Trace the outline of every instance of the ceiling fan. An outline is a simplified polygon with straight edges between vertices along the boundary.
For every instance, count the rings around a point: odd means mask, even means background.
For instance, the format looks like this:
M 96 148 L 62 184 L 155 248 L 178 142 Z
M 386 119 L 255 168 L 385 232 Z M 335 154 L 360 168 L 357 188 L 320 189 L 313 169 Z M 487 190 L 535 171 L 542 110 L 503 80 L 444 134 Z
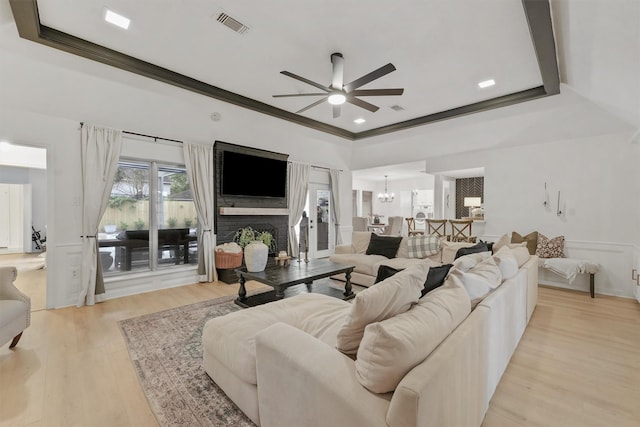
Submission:
M 274 98 L 289 97 L 322 96 L 322 98 L 299 110 L 295 113 L 301 113 L 326 101 L 333 106 L 333 118 L 340 117 L 341 109 L 341 105 L 345 102 L 352 104 L 375 113 L 379 107 L 357 98 L 367 96 L 378 96 L 403 95 L 404 88 L 382 89 L 357 89 L 367 84 L 396 70 L 395 66 L 389 63 L 347 84 L 343 84 L 344 59 L 341 53 L 334 53 L 331 55 L 332 69 L 332 78 L 330 86 L 325 86 L 287 71 L 281 71 L 282 74 L 303 82 L 322 90 L 324 92 L 293 94 L 272 95 Z

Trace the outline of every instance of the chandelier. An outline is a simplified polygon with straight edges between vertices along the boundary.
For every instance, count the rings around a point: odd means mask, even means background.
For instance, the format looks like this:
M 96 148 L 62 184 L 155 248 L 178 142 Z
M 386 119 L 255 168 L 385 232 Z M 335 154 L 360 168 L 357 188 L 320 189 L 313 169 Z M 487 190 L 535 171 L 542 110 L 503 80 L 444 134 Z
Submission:
M 393 202 L 394 198 L 395 197 L 393 193 L 388 193 L 387 186 L 387 175 L 385 175 L 385 188 L 384 193 L 379 193 L 377 197 L 378 197 L 378 200 L 382 203 L 388 203 Z

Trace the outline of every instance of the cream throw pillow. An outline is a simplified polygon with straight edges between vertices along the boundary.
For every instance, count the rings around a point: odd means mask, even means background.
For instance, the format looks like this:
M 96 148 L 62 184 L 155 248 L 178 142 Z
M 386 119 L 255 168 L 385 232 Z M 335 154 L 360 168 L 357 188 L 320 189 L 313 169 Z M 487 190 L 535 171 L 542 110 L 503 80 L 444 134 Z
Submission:
M 474 253 L 468 255 L 462 256 L 453 261 L 453 266 L 457 269 L 466 272 L 487 258 L 491 256 L 491 252 L 487 251 L 485 252 Z
M 347 315 L 337 335 L 337 348 L 345 354 L 356 354 L 366 326 L 371 323 L 384 320 L 406 311 L 419 300 L 431 263 L 427 262 L 421 262 L 410 266 L 405 269 L 357 294 Z
M 510 238 L 508 234 L 504 234 L 494 243 L 493 248 L 493 252 L 496 253 L 502 247 L 510 243 Z
M 500 269 L 502 276 L 502 280 L 507 280 L 517 275 L 519 267 L 517 260 L 511 249 L 507 246 L 503 246 L 500 250 L 493 255 L 494 260 Z
M 502 277 L 500 269 L 491 256 L 478 264 L 467 272 L 452 268 L 449 274 L 449 278 L 455 282 L 461 284 L 467 292 L 471 301 L 472 308 L 473 307 L 502 283 Z
M 527 262 L 531 256 L 528 249 L 524 243 L 521 246 L 513 248 L 511 248 L 513 253 L 515 257 L 519 268 Z
M 441 246 L 442 244 L 442 264 L 451 264 L 455 260 L 455 256 L 458 250 L 459 249 L 468 247 L 475 246 L 475 243 L 465 242 L 456 242 L 442 241 Z
M 471 306 L 465 290 L 459 285 L 448 283 L 428 293 L 407 311 L 386 320 L 369 324 L 366 328 L 355 360 L 356 377 L 363 386 L 375 393 L 385 393 L 395 390 L 399 383 L 409 371 L 424 360 L 470 313 Z

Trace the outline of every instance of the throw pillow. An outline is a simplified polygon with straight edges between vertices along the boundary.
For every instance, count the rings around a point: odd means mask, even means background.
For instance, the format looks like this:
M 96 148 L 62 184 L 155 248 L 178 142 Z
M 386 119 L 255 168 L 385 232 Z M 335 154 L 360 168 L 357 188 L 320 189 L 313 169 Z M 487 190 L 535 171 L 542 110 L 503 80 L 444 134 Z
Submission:
M 456 259 L 453 263 L 453 267 L 464 272 L 468 271 L 487 258 L 491 256 L 491 252 L 485 251 L 487 252 L 480 252 L 463 256 Z
M 370 241 L 368 247 L 366 251 L 366 255 L 380 255 L 384 256 L 388 258 L 393 258 L 395 257 L 402 239 L 402 236 L 393 237 L 391 236 L 380 236 L 372 232 Z
M 454 260 L 462 256 L 463 256 L 475 253 L 485 252 L 489 251 L 488 247 L 487 247 L 486 243 L 480 242 L 482 243 L 478 243 L 473 246 L 465 248 L 460 248 L 456 253 Z
M 424 287 L 421 292 L 421 298 L 425 296 L 429 292 L 441 286 L 444 282 L 447 276 L 449 271 L 453 265 L 451 264 L 447 264 L 441 266 L 431 267 L 428 272 Z
M 524 236 L 523 236 L 518 233 L 514 231 L 512 232 L 511 243 L 519 243 L 526 242 L 528 250 L 531 255 L 535 255 L 537 246 L 538 232 L 534 231 Z
M 374 393 L 385 393 L 395 390 L 400 382 L 410 370 L 423 361 L 470 313 L 470 303 L 465 291 L 461 286 L 452 284 L 448 286 L 443 286 L 428 294 L 407 311 L 387 320 L 373 323 L 367 326 L 355 361 L 355 375 L 360 384 Z
M 510 248 L 514 256 L 515 257 L 519 268 L 526 263 L 530 259 L 531 255 L 526 247 L 522 246 L 520 247 Z
M 564 243 L 565 241 L 564 236 L 558 236 L 550 239 L 540 233 L 538 236 L 537 246 L 535 254 L 542 258 L 564 258 Z
M 461 284 L 467 292 L 471 301 L 472 308 L 474 307 L 492 291 L 500 285 L 502 281 L 502 276 L 499 268 L 492 257 L 489 257 L 468 271 L 464 272 L 455 268 L 452 269 L 447 280 L 451 279 L 456 283 Z
M 510 243 L 510 239 L 508 235 L 509 234 L 503 234 L 493 245 L 493 249 L 494 253 L 498 251 L 501 247 Z
M 494 253 L 493 250 L 494 242 L 486 242 L 481 239 L 480 238 L 480 243 L 483 243 L 487 245 L 488 251 Z
M 442 264 L 448 264 L 453 263 L 456 254 L 458 249 L 465 247 L 470 247 L 475 245 L 475 243 L 463 242 L 456 242 L 442 241 L 442 256 L 441 260 Z
M 517 275 L 519 267 L 517 260 L 513 252 L 508 246 L 504 246 L 497 252 L 493 256 L 493 257 L 501 272 L 503 280 L 509 279 Z
M 402 270 L 403 269 L 396 269 L 386 265 L 380 265 L 378 269 L 376 278 L 374 282 L 374 284 L 378 283 L 392 276 L 398 272 Z
M 433 235 L 416 235 L 408 237 L 407 244 L 408 242 L 408 252 L 409 258 L 423 258 L 440 253 L 440 237 Z
M 384 320 L 406 311 L 419 300 L 427 275 L 430 263 L 420 262 L 397 273 L 383 281 L 360 292 L 355 297 L 348 313 L 345 317 L 344 321 L 337 334 L 337 349 L 348 355 L 356 354 L 366 326 L 371 323 Z

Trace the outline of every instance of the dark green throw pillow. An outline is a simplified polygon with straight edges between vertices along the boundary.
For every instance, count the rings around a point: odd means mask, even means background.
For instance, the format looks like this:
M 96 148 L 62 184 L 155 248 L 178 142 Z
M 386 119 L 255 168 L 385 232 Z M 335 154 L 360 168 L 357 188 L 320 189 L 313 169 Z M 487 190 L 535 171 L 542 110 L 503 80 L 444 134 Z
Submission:
M 372 232 L 371 237 L 366 253 L 368 255 L 380 255 L 384 256 L 388 258 L 395 258 L 397 252 L 401 241 L 403 236 L 391 237 L 393 236 L 380 236 Z
M 427 279 L 425 281 L 423 290 L 421 292 L 421 298 L 425 295 L 430 291 L 435 289 L 443 284 L 447 276 L 449 271 L 453 265 L 451 264 L 446 264 L 441 266 L 435 267 L 431 267 L 428 271 Z

